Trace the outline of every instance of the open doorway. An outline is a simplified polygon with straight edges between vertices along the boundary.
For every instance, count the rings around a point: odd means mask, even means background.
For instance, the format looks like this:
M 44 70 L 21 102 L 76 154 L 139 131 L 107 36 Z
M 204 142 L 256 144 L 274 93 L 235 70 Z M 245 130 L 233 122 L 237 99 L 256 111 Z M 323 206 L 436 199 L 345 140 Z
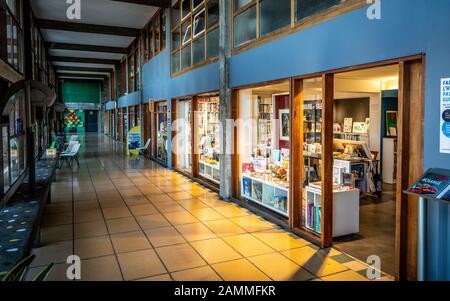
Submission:
M 382 271 L 395 275 L 396 190 L 398 130 L 398 109 L 399 64 L 334 74 L 333 124 L 333 174 L 335 218 L 335 227 L 333 231 L 334 246 L 364 262 L 373 254 L 381 258 Z M 338 208 L 346 208 L 341 213 Z

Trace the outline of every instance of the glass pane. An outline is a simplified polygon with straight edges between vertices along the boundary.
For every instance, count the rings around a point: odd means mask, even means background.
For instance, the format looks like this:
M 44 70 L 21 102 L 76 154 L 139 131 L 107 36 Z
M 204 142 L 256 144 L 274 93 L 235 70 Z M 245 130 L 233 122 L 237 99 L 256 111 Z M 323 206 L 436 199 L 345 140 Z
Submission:
M 243 45 L 248 42 L 254 40 L 256 37 L 256 6 L 252 6 L 252 7 L 248 9 L 239 15 L 234 18 L 234 47 L 238 47 Z
M 156 19 L 155 17 L 154 26 L 155 44 L 155 53 L 159 52 L 160 50 L 160 21 L 158 16 Z
M 205 10 L 203 10 L 196 15 L 195 16 L 193 22 L 193 29 L 194 27 L 193 36 L 194 38 L 204 32 L 205 28 Z
M 182 64 L 182 65 L 181 69 L 183 70 L 191 66 L 192 65 L 191 58 L 191 46 L 190 44 L 186 47 L 185 47 L 181 50 Z
M 195 65 L 204 61 L 205 59 L 205 38 L 204 36 L 198 39 L 193 42 L 193 65 Z
M 161 23 L 160 21 L 161 27 L 161 50 L 165 48 L 166 44 L 166 10 L 164 9 L 162 9 L 161 14 Z
M 176 27 L 180 22 L 180 5 L 178 2 L 171 10 L 171 24 L 172 28 Z
M 295 2 L 296 21 L 299 21 L 303 19 L 318 13 L 331 7 L 341 3 L 343 1 L 341 0 L 323 0 L 319 1 L 315 0 L 296 0 Z
M 172 50 L 178 50 L 181 46 L 181 38 L 180 27 L 173 31 L 172 34 Z
M 10 139 L 10 147 L 11 165 L 10 169 L 11 171 L 11 175 L 12 183 L 13 183 L 18 179 L 19 175 L 19 147 L 18 142 L 16 138 L 12 138 L 14 139 Z
M 249 3 L 253 1 L 251 0 L 234 0 L 234 11 L 236 11 L 240 9 Z
M 183 22 L 182 29 L 182 34 L 183 38 L 182 43 L 184 45 L 189 42 L 190 42 L 191 38 L 191 25 L 189 21 L 184 23 Z
M 157 135 L 157 157 L 160 161 L 167 162 L 167 140 L 168 120 L 167 105 L 164 101 L 164 103 L 156 105 L 156 113 Z
M 303 159 L 304 165 L 301 184 L 305 187 L 302 202 L 302 225 L 313 232 L 320 233 L 321 201 L 321 182 L 322 166 L 321 162 L 322 148 L 322 77 L 307 79 L 303 81 L 304 96 L 303 110 L 304 114 L 303 127 Z
M 207 4 L 207 28 L 209 28 L 219 22 L 219 0 L 210 0 Z
M 8 129 L 5 125 L 5 127 L 2 127 L 2 146 L 3 166 L 3 178 L 4 184 L 3 182 L 5 192 L 8 190 L 11 184 L 9 178 L 9 173 L 10 169 L 9 164 L 9 159 L 8 138 Z
M 154 40 L 153 29 L 153 25 L 151 21 L 149 24 L 149 56 L 150 57 L 152 57 L 154 53 Z
M 197 130 L 195 145 L 198 145 L 199 160 L 198 165 L 199 175 L 212 181 L 220 184 L 220 160 L 219 156 L 220 152 L 220 133 L 219 110 L 219 97 L 204 97 L 198 99 L 198 111 L 196 114 L 195 120 L 197 125 L 196 132 Z
M 192 1 L 188 0 L 182 0 L 182 9 L 181 14 L 182 12 L 182 18 L 184 18 L 189 15 L 191 10 L 190 3 Z
M 217 28 L 207 34 L 207 44 L 206 53 L 207 59 L 210 59 L 218 56 L 219 54 L 219 28 Z
M 291 0 L 260 0 L 260 25 L 261 37 L 274 31 L 290 25 L 291 21 Z
M 176 163 L 178 168 L 186 172 L 191 173 L 192 171 L 192 146 L 191 123 L 191 100 L 184 100 L 177 103 L 177 121 L 179 124 L 179 128 L 174 130 L 178 132 L 174 140 L 176 147 L 174 150 L 177 157 Z
M 201 4 L 205 1 L 203 0 L 192 0 L 192 4 L 193 10 L 194 10 L 200 6 L 200 4 Z

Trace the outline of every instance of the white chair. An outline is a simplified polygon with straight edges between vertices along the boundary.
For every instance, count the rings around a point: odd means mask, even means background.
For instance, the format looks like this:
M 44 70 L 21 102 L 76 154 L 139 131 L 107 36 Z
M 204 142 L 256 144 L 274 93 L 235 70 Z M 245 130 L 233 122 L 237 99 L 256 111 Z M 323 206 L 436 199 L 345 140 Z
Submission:
M 144 147 L 137 148 L 136 150 L 137 150 L 141 153 L 145 151 L 149 148 L 151 141 L 151 139 L 148 139 L 148 140 Z
M 75 145 L 79 143 L 78 141 L 69 141 L 69 143 L 66 149 L 66 150 L 61 152 L 61 155 L 64 154 L 70 153 L 72 149 Z
M 63 165 L 64 161 L 66 161 L 68 165 L 68 167 L 72 167 L 74 159 L 76 161 L 78 168 L 80 167 L 79 162 L 77 156 L 81 145 L 78 143 L 74 144 L 74 145 L 69 153 L 61 154 L 59 158 L 60 158 L 60 169 Z
M 77 135 L 74 135 L 70 136 L 69 142 L 66 142 L 65 145 L 69 145 L 71 141 L 72 142 L 78 142 L 79 138 L 79 136 Z

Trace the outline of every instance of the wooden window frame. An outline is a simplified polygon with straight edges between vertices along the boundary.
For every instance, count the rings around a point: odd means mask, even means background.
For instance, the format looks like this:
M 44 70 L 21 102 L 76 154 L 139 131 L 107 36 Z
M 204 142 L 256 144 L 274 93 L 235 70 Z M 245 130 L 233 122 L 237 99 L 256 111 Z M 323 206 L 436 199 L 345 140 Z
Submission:
M 181 9 L 182 0 L 179 0 L 171 7 L 179 6 L 179 24 L 172 24 L 172 14 L 170 14 L 170 42 L 171 46 L 170 57 L 170 63 L 171 77 L 175 77 L 193 70 L 202 67 L 218 60 L 218 56 L 213 57 L 208 59 L 207 56 L 208 41 L 207 37 L 209 33 L 213 31 L 219 27 L 219 21 L 208 28 L 207 24 L 208 14 L 208 4 L 213 0 L 205 0 L 193 10 L 192 8 L 193 4 L 192 0 L 184 0 L 182 1 L 190 1 L 191 8 L 191 12 L 182 19 L 182 7 Z M 194 65 L 193 62 L 193 43 L 201 38 L 205 38 L 204 53 L 204 59 L 200 62 Z M 204 10 L 205 18 L 204 30 L 194 37 L 194 20 L 196 16 Z M 191 47 L 191 63 L 189 68 L 182 69 L 182 64 L 183 66 L 181 51 L 187 47 Z M 184 36 L 182 31 L 182 27 L 185 22 L 189 22 L 191 30 L 189 42 L 183 44 Z M 176 49 L 173 48 L 173 34 L 178 31 L 180 32 L 179 43 L 180 47 Z M 173 68 L 173 56 L 178 54 L 180 58 L 177 72 L 172 72 Z
M 284 36 L 298 31 L 336 17 L 348 12 L 362 7 L 368 5 L 367 0 L 341 0 L 341 3 L 312 15 L 297 22 L 296 20 L 295 3 L 296 0 L 291 0 L 291 16 L 290 14 L 291 21 L 290 25 L 284 27 L 276 30 L 263 36 L 260 35 L 260 2 L 263 0 L 253 0 L 235 12 L 234 5 L 234 1 L 232 1 L 231 26 L 231 38 L 230 42 L 232 46 L 232 54 L 234 55 L 263 44 L 267 43 Z M 235 46 L 234 41 L 234 23 L 235 17 L 241 14 L 256 5 L 256 38 L 246 42 L 238 46 Z
M 167 22 L 169 11 L 168 9 L 160 8 L 153 16 L 145 26 L 141 33 L 142 37 L 142 59 L 143 63 L 146 63 L 166 49 L 167 43 L 166 35 L 167 31 L 167 24 L 162 24 Z M 158 19 L 159 43 L 158 47 L 156 47 L 156 35 L 155 37 L 156 30 L 155 25 Z M 164 20 L 166 22 L 161 22 Z M 144 36 L 146 37 L 144 40 Z

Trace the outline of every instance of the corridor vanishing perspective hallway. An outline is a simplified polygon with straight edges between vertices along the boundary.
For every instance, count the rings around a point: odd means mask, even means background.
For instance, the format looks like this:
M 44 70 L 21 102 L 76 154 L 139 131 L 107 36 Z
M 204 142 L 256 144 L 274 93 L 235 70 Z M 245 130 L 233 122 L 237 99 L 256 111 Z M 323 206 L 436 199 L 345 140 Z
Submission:
M 124 154 L 123 145 L 103 136 L 90 135 L 81 138 L 80 168 L 58 170 L 56 182 L 52 185 L 52 203 L 47 206 L 42 227 L 42 248 L 32 250 L 37 257 L 27 275 L 29 280 L 46 265 L 55 262 L 55 267 L 48 280 L 66 280 L 67 257 L 74 254 L 81 258 L 81 280 L 150 280 L 224 280 L 228 281 L 251 280 L 351 280 L 362 281 L 367 280 L 367 265 L 334 249 L 323 250 L 240 207 L 236 204 L 218 199 L 218 195 L 183 176 L 142 157 L 128 157 Z M 382 280 L 393 280 L 390 276 L 383 275 Z

